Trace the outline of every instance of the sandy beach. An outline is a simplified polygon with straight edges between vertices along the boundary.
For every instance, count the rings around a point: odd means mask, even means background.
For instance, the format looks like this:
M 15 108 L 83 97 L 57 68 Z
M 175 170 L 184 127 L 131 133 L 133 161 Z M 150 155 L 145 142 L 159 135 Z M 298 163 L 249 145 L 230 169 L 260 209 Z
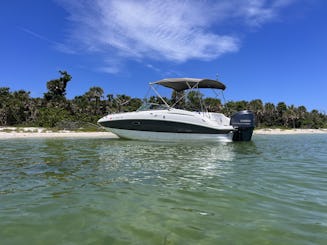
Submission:
M 0 140 L 3 139 L 27 138 L 118 138 L 115 134 L 108 132 L 79 132 L 64 130 L 56 131 L 52 131 L 48 129 L 35 127 L 0 127 Z
M 52 131 L 48 129 L 36 127 L 0 127 L 0 139 L 30 138 L 119 138 L 115 134 L 108 132 L 79 132 L 64 130 L 56 131 Z M 327 134 L 327 129 L 274 129 L 266 128 L 264 129 L 255 129 L 254 132 L 255 135 L 263 135 L 261 134 L 270 135 L 274 135 L 297 134 Z
M 260 134 L 273 135 L 277 135 L 294 134 L 325 134 L 327 133 L 327 129 L 274 129 L 267 128 L 263 129 L 256 129 L 254 130 L 254 134 Z

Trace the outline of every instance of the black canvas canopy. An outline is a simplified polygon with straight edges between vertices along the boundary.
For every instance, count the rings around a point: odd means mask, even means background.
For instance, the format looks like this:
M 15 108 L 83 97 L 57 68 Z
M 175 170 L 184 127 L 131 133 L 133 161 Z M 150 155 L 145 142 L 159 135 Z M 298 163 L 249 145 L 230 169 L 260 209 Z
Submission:
M 178 92 L 189 89 L 196 88 L 208 88 L 225 90 L 226 86 L 222 83 L 218 81 L 209 79 L 186 78 L 168 78 L 166 79 L 165 79 L 150 83 L 151 85 L 153 84 L 157 84 L 173 89 Z

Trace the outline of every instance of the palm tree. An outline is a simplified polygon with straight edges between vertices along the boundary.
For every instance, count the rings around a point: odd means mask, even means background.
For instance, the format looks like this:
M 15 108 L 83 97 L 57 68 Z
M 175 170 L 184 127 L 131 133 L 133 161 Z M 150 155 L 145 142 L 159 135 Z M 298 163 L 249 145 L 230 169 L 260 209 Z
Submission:
M 286 113 L 286 114 L 288 118 L 288 120 L 291 120 L 292 122 L 292 127 L 295 128 L 296 126 L 296 120 L 299 119 L 298 112 L 297 108 L 293 105 L 292 105 L 288 107 Z
M 203 109 L 202 107 L 202 103 L 201 103 L 203 96 L 203 94 L 198 91 L 190 91 L 187 95 L 187 107 L 192 110 L 198 110 L 199 108 Z
M 277 120 L 280 121 L 276 123 L 280 126 L 287 126 L 288 122 L 288 118 L 286 114 L 287 109 L 287 105 L 283 102 L 279 102 L 277 105 L 276 109 L 277 109 L 278 116 Z
M 171 96 L 171 100 L 170 100 L 172 105 L 174 105 L 174 107 L 179 108 L 184 108 L 185 106 L 185 91 L 178 92 L 174 90 L 173 91 Z
M 103 96 L 104 92 L 102 88 L 100 87 L 91 87 L 87 93 L 85 95 L 89 100 L 90 102 L 95 101 L 95 105 L 94 112 L 96 114 L 98 114 L 100 110 L 99 104 L 100 106 L 100 101 Z
M 4 126 L 7 125 L 8 121 L 8 103 L 10 99 L 11 94 L 10 89 L 9 87 L 0 87 L 0 125 Z
M 235 113 L 242 110 L 246 110 L 248 107 L 248 102 L 244 100 L 240 101 L 229 101 L 224 105 L 223 112 L 225 114 L 228 116 L 230 116 Z
M 298 109 L 299 121 L 299 125 L 297 125 L 301 128 L 306 124 L 306 120 L 308 112 L 307 111 L 306 107 L 304 106 L 299 106 Z
M 220 112 L 222 108 L 221 100 L 216 98 L 209 97 L 204 99 L 204 103 L 208 110 L 208 111 L 213 112 Z
M 264 107 L 263 118 L 264 123 L 265 121 L 266 126 L 273 126 L 275 121 L 276 109 L 274 104 L 267 102 L 269 103 L 265 103 Z
M 131 97 L 124 94 L 118 94 L 117 96 L 116 94 L 115 103 L 116 107 L 117 107 L 119 112 L 125 110 L 125 105 L 126 105 L 130 102 L 131 98 Z
M 262 121 L 263 116 L 264 108 L 262 101 L 260 99 L 256 99 L 249 102 L 248 106 L 251 111 L 253 111 L 256 117 L 256 121 L 257 127 L 260 127 L 260 125 Z

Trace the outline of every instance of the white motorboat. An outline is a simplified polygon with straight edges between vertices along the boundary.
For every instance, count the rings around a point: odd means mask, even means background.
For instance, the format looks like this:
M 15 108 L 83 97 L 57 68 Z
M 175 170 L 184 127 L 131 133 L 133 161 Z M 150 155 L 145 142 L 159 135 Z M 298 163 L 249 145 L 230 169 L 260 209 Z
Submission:
M 185 90 L 194 90 L 202 88 L 207 88 L 224 90 L 227 87 L 222 83 L 218 81 L 209 79 L 181 78 L 171 78 L 149 83 L 151 87 L 163 103 L 161 104 L 148 103 L 144 104 L 136 111 L 110 114 L 100 119 L 98 122 L 101 126 L 122 138 L 137 140 L 166 141 L 218 141 L 222 142 L 241 141 L 251 141 L 254 125 L 254 114 L 250 111 L 245 110 L 236 113 L 230 118 L 220 113 L 209 112 L 205 109 L 198 111 L 192 111 L 175 108 L 177 104 L 169 105 L 165 99 L 160 95 L 154 87 L 154 85 L 160 85 L 174 90 L 177 92 L 181 92 Z

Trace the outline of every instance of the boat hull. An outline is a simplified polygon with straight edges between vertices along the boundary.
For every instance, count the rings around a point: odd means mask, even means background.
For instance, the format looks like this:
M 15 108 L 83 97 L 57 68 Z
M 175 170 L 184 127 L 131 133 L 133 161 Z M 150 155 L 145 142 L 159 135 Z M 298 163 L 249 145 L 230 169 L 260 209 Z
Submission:
M 109 114 L 98 121 L 99 124 L 106 129 L 122 138 L 137 140 L 162 141 L 195 141 L 199 140 L 204 141 L 215 141 L 228 142 L 232 141 L 233 136 L 235 129 L 230 125 L 226 125 L 229 121 L 222 122 L 219 120 L 214 120 L 202 113 L 185 111 L 185 110 L 172 109 L 168 110 L 158 110 L 142 111 L 113 114 Z
M 105 128 L 109 131 L 115 134 L 121 138 L 134 140 L 153 141 L 178 142 L 200 141 L 215 142 L 232 142 L 233 136 L 233 131 L 226 132 L 214 134 L 189 133 L 182 133 L 160 132 L 145 131 L 131 130 L 121 129 L 109 128 Z
M 189 123 L 178 121 L 172 121 L 156 119 L 155 120 L 143 119 L 138 119 L 134 119 L 113 120 L 103 121 L 98 124 L 106 128 L 117 129 L 133 130 L 140 131 L 163 132 L 170 133 L 175 133 L 198 134 L 228 134 L 231 130 L 230 128 L 226 129 L 220 128 L 214 128 L 207 125 L 201 125 Z

